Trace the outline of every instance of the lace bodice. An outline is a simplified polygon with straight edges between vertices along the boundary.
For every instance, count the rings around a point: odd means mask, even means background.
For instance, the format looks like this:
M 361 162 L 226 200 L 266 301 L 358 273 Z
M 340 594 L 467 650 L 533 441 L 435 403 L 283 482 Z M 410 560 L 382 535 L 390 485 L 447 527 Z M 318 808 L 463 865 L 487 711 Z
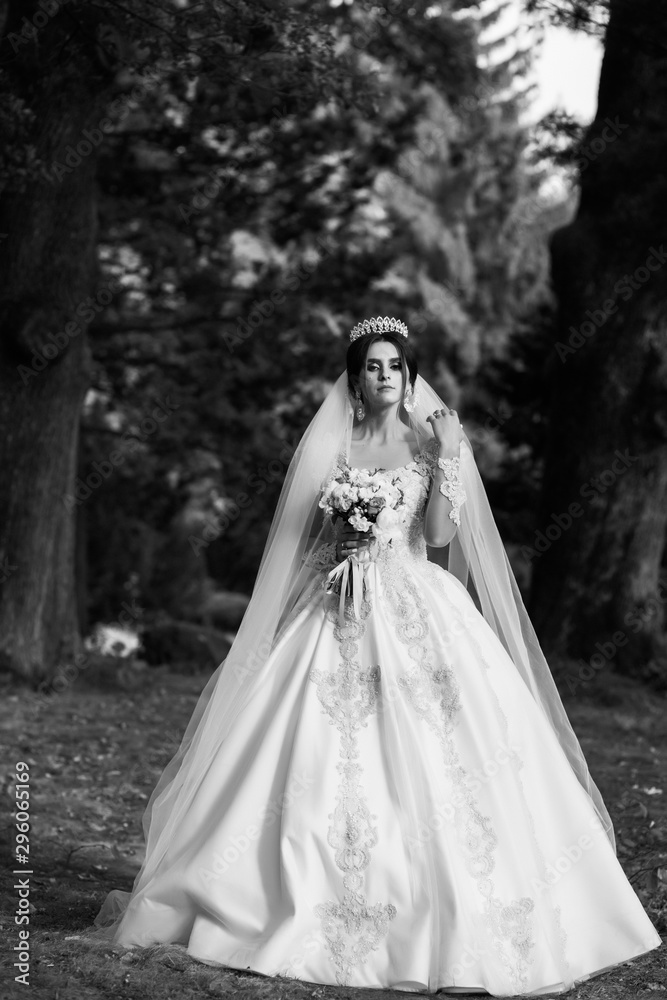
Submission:
M 361 471 L 385 478 L 387 483 L 398 485 L 403 495 L 403 501 L 397 508 L 399 516 L 400 535 L 393 537 L 391 543 L 381 549 L 378 559 L 409 558 L 426 560 L 426 545 L 423 534 L 423 520 L 438 453 L 438 442 L 431 438 L 410 463 L 395 469 L 357 469 L 350 466 L 343 452 L 339 455 L 329 480 L 349 480 Z M 338 518 L 332 522 L 331 537 L 336 541 L 343 530 L 343 521 Z

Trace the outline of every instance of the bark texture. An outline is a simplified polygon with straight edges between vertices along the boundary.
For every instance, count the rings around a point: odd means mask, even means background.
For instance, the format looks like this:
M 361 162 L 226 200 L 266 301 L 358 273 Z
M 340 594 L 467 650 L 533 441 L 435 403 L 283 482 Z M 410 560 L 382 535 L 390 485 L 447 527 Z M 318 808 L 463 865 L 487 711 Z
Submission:
M 86 328 L 101 297 L 96 274 L 96 145 L 84 132 L 98 127 L 113 76 L 99 60 L 96 20 L 76 4 L 54 9 L 19 1 L 4 4 L 0 21 L 0 101 L 8 110 L 3 139 L 4 165 L 0 193 L 0 426 L 0 666 L 34 683 L 52 676 L 59 662 L 80 644 L 75 581 L 76 506 L 67 503 L 75 480 L 81 403 L 88 382 Z
M 644 1 L 611 0 L 597 111 L 581 151 L 581 199 L 574 221 L 554 234 L 551 247 L 553 283 L 559 306 L 557 329 L 550 363 L 552 392 L 539 530 L 527 555 L 533 567 L 530 612 L 546 652 L 580 659 L 598 669 L 612 662 L 625 672 L 667 684 L 667 650 L 664 634 L 664 608 L 667 592 L 659 583 L 667 520 L 667 173 L 667 5 Z

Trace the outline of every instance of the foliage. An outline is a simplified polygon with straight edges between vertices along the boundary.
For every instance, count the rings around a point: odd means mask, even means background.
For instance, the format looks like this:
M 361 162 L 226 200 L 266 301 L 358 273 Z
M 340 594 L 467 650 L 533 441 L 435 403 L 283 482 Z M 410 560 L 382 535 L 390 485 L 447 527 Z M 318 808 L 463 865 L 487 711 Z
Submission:
M 552 0 L 524 0 L 524 5 L 527 13 L 532 14 L 539 12 L 546 14 L 553 24 L 582 32 L 600 37 L 604 34 L 609 14 L 609 0 L 568 0 L 556 2 Z
M 77 507 L 91 618 L 114 618 L 128 596 L 150 611 L 195 618 L 215 582 L 250 591 L 286 466 L 298 438 L 342 365 L 348 329 L 364 315 L 396 313 L 406 319 L 419 345 L 421 369 L 465 416 L 485 475 L 497 476 L 507 447 L 487 425 L 495 391 L 484 375 L 508 351 L 516 329 L 533 330 L 532 315 L 545 308 L 547 277 L 544 226 L 554 208 L 540 194 L 541 174 L 527 163 L 521 80 L 530 56 L 524 52 L 480 70 L 480 31 L 498 16 L 505 4 L 487 5 L 484 17 L 473 2 L 429 3 L 290 3 L 274 0 L 171 4 L 164 0 L 139 0 L 130 7 L 102 0 L 86 5 L 73 0 L 66 12 L 82 30 L 95 31 L 100 59 L 114 75 L 114 94 L 100 121 L 98 281 L 114 289 L 114 301 L 91 326 L 91 385 L 83 412 Z M 59 171 L 75 167 L 26 161 L 25 170 Z

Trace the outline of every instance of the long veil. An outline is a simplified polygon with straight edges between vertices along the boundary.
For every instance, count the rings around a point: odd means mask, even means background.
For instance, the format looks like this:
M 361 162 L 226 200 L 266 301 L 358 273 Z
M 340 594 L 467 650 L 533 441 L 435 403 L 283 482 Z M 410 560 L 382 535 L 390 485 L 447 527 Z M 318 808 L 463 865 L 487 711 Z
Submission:
M 300 605 L 318 585 L 318 573 L 304 558 L 330 536 L 330 522 L 322 520 L 318 504 L 321 489 L 341 454 L 348 458 L 355 411 L 348 390 L 348 372 L 342 371 L 301 438 L 290 463 L 275 512 L 249 604 L 228 655 L 208 681 L 191 716 L 178 751 L 165 768 L 149 800 L 142 820 L 147 852 L 131 892 L 110 891 L 95 921 L 99 929 L 92 933 L 113 940 L 131 900 L 168 866 L 167 850 L 213 759 L 223 745 L 232 725 L 270 674 L 272 653 Z M 571 727 L 547 663 L 527 613 L 492 514 L 469 439 L 464 432 L 460 447 L 461 473 L 467 500 L 461 508 L 461 525 L 449 546 L 448 569 L 469 590 L 474 587 L 481 612 L 504 646 L 516 668 L 557 737 L 571 767 L 591 800 L 613 846 L 614 838 L 611 820 L 600 794 L 591 777 L 581 747 Z M 427 416 L 446 405 L 422 376 L 417 376 L 414 388 L 415 408 L 409 413 L 401 407 L 401 419 L 410 424 L 421 447 L 433 436 Z

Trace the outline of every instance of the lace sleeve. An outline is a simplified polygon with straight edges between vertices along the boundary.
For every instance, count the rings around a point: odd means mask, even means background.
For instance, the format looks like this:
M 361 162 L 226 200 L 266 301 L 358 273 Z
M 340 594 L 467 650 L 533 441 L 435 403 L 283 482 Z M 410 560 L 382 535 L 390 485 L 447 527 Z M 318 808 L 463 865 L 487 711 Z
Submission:
M 449 514 L 450 519 L 458 526 L 460 526 L 460 509 L 466 498 L 460 471 L 460 458 L 443 459 L 439 457 L 439 442 L 434 436 L 427 443 L 422 452 L 422 459 L 431 476 L 434 477 L 437 469 L 440 468 L 444 474 L 444 480 L 439 487 L 439 492 L 450 501 L 452 508 Z
M 460 457 L 448 459 L 437 457 L 437 466 L 444 472 L 444 480 L 439 486 L 439 491 L 450 501 L 452 508 L 449 514 L 450 519 L 458 526 L 460 526 L 460 508 L 467 498 L 460 473 Z
M 432 436 L 422 450 L 422 460 L 429 472 L 431 476 L 434 476 L 437 466 L 437 461 L 439 449 L 439 444 L 436 438 Z

